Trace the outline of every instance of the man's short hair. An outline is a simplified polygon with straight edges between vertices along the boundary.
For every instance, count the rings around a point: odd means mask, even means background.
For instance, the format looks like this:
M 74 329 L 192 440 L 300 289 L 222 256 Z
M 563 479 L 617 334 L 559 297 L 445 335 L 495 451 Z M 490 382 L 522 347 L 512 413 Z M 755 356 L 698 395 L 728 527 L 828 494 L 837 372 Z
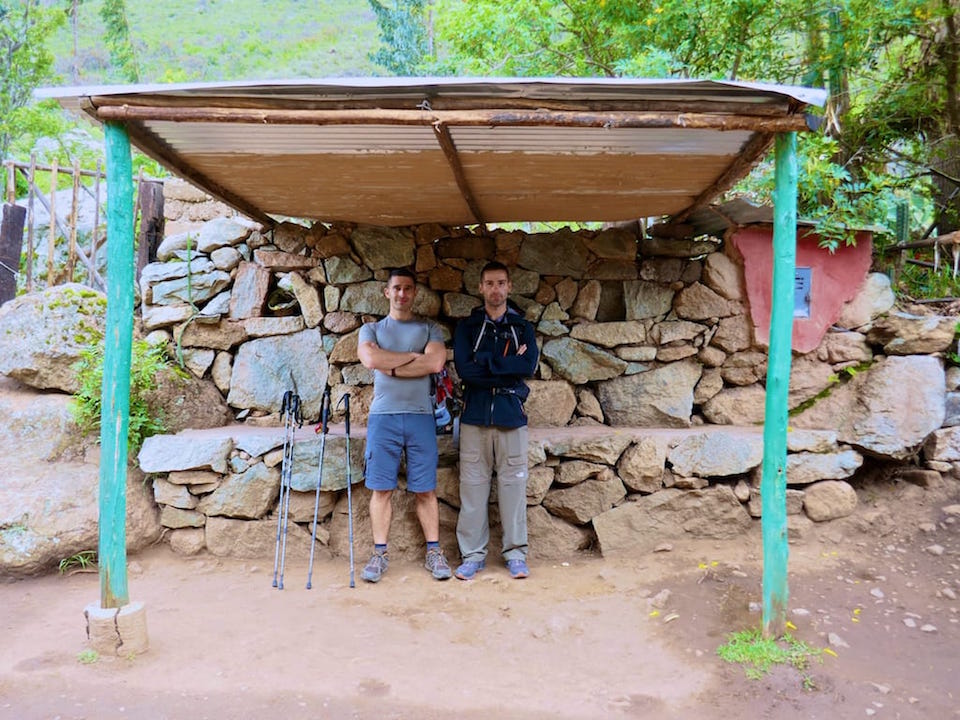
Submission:
M 409 268 L 403 267 L 394 268 L 389 271 L 388 278 L 388 282 L 395 277 L 406 277 L 411 279 L 416 283 L 416 276 Z
M 502 271 L 506 273 L 509 279 L 509 270 L 506 265 L 498 261 L 489 261 L 482 269 L 480 275 L 481 281 L 487 272 L 494 271 Z

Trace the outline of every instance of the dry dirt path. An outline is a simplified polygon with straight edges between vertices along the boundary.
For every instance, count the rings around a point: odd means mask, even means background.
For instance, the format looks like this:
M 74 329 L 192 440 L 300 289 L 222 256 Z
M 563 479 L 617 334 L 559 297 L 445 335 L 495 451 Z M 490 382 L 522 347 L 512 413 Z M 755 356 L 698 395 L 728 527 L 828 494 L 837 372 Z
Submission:
M 799 638 L 823 649 L 832 632 L 841 642 L 808 669 L 808 690 L 795 670 L 781 669 L 760 680 L 747 680 L 741 668 L 722 662 L 714 653 L 728 632 L 760 624 L 748 603 L 760 600 L 761 546 L 759 531 L 736 542 L 684 542 L 637 560 L 574 559 L 568 564 L 532 564 L 532 577 L 514 582 L 501 567 L 490 567 L 474 581 L 435 582 L 415 563 L 394 563 L 380 584 L 349 587 L 346 561 L 319 557 L 310 591 L 305 590 L 306 563 L 289 564 L 283 592 L 271 587 L 272 563 L 203 557 L 183 560 L 161 545 L 131 558 L 130 598 L 145 601 L 151 648 L 144 656 L 79 662 L 85 643 L 82 608 L 100 598 L 97 574 L 54 575 L 0 585 L 3 640 L 0 644 L 0 719 L 308 718 L 357 719 L 515 718 L 522 720 L 617 718 L 727 720 L 738 715 L 781 720 L 865 718 L 960 719 L 960 518 L 951 523 L 939 508 L 958 499 L 928 497 L 898 523 L 887 523 L 905 499 L 894 494 L 863 509 L 858 522 L 811 531 L 791 552 L 791 618 Z M 925 549 L 939 544 L 941 555 Z

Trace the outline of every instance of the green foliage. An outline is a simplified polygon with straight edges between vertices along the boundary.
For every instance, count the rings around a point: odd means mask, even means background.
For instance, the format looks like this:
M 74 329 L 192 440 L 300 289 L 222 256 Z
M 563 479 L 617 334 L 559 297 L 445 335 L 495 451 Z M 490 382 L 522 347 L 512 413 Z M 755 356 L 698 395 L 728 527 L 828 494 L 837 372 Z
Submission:
M 395 0 L 391 3 L 385 3 L 378 0 L 367 0 L 375 14 L 383 45 L 370 55 L 371 60 L 384 68 L 393 75 L 406 76 L 414 75 L 427 52 L 427 33 L 424 0 Z
M 296 0 L 273 0 L 267 7 L 262 0 L 233 0 L 226 2 L 211 0 L 125 0 L 125 15 L 141 82 L 223 81 L 380 74 L 367 55 L 378 47 L 376 18 L 362 0 L 327 0 L 322 3 L 307 3 Z M 75 61 L 79 68 L 79 84 L 121 83 L 129 79 L 106 51 L 102 39 L 107 31 L 103 16 L 108 0 L 85 0 L 78 10 L 78 43 L 74 59 L 73 37 L 66 27 L 53 38 L 52 46 L 57 58 L 57 69 L 66 75 Z
M 858 374 L 867 370 L 873 365 L 872 361 L 864 361 L 853 365 L 842 368 L 835 374 L 831 374 L 828 379 L 828 385 L 817 394 L 794 407 L 788 411 L 788 416 L 791 417 L 797 416 L 831 394 L 835 386 L 848 382 L 857 376 Z
M 728 634 L 728 641 L 717 649 L 718 656 L 725 661 L 743 665 L 747 677 L 751 679 L 759 679 L 768 673 L 773 666 L 783 664 L 792 666 L 803 673 L 802 682 L 805 689 L 812 688 L 812 682 L 805 674 L 812 658 L 820 658 L 822 652 L 787 633 L 778 639 L 763 638 L 759 628 Z
M 129 82 L 140 82 L 140 71 L 135 49 L 132 41 L 125 0 L 103 0 L 103 4 L 100 10 L 100 14 L 106 29 L 104 40 L 110 52 L 112 63 L 120 72 L 123 78 Z
M 949 363 L 955 366 L 960 366 L 960 354 L 956 349 L 946 353 L 946 358 Z M 955 325 L 954 332 L 954 337 L 953 344 L 954 348 L 960 348 L 960 329 L 960 321 Z
M 44 3 L 34 0 L 21 0 L 9 3 L 5 0 L 0 0 L 0 158 L 6 158 L 12 142 L 29 128 L 34 117 L 27 109 L 31 102 L 34 89 L 52 77 L 54 57 L 47 44 L 47 38 L 64 23 L 65 16 L 62 11 L 46 7 Z
M 162 371 L 172 368 L 162 346 L 150 344 L 142 340 L 134 340 L 132 348 L 128 443 L 128 451 L 134 455 L 146 438 L 165 431 L 163 414 L 159 409 L 152 407 L 148 400 L 148 393 L 156 388 L 156 376 Z M 75 419 L 84 434 L 99 433 L 100 429 L 102 405 L 101 399 L 104 355 L 102 335 L 97 342 L 90 345 L 82 351 L 77 366 L 80 388 L 74 396 L 73 409 Z
M 86 570 L 96 565 L 98 561 L 96 550 L 85 550 L 63 559 L 59 562 L 59 573 L 63 574 L 72 569 Z
M 798 146 L 797 208 L 799 217 L 814 221 L 814 231 L 819 237 L 819 245 L 834 252 L 840 245 L 855 245 L 855 231 L 869 227 L 875 231 L 875 243 L 881 247 L 894 241 L 893 212 L 898 198 L 909 192 L 915 180 L 861 166 L 859 178 L 855 178 L 849 169 L 835 161 L 839 153 L 839 141 L 827 136 L 816 134 L 800 135 Z M 771 156 L 732 190 L 730 195 L 743 196 L 758 204 L 772 204 L 774 188 L 773 162 Z
M 889 218 L 895 199 L 914 196 L 926 202 L 923 215 L 929 215 L 930 182 L 926 170 L 937 152 L 921 139 L 956 98 L 943 63 L 931 59 L 950 56 L 945 19 L 958 11 L 945 4 L 937 8 L 926 0 L 849 0 L 841 4 L 819 0 L 783 0 L 774 4 L 760 0 L 534 0 L 524 3 L 503 3 L 498 0 L 437 0 L 437 56 L 433 71 L 472 74 L 679 77 L 738 79 L 830 87 L 825 134 L 800 134 L 799 213 L 815 222 L 824 247 L 832 250 L 855 241 L 854 229 L 872 226 L 878 229 L 877 244 L 891 241 Z M 771 202 L 774 164 L 769 160 L 735 191 L 762 202 Z
M 77 653 L 77 661 L 82 664 L 93 664 L 99 661 L 100 657 L 97 651 L 92 649 L 87 649 Z
M 960 275 L 954 277 L 950 256 L 945 253 L 941 256 L 939 268 L 935 269 L 908 263 L 904 264 L 897 277 L 897 291 L 912 298 L 947 298 L 960 297 Z
M 796 75 L 803 54 L 796 33 L 810 7 L 808 2 L 784 0 L 775 4 L 757 0 L 712 0 L 693 3 L 688 0 L 534 0 L 523 3 L 504 3 L 497 0 L 438 0 L 436 7 L 436 37 L 444 52 L 444 66 L 476 74 L 670 77 L 739 78 L 784 81 Z

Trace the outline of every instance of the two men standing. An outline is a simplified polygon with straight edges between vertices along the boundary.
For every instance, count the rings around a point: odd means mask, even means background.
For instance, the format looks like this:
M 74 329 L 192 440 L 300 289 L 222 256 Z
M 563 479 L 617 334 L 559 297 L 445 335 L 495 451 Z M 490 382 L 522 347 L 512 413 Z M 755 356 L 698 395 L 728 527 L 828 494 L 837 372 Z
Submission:
M 492 473 L 496 470 L 503 539 L 502 554 L 512 578 L 527 578 L 526 484 L 528 472 L 526 415 L 522 405 L 529 392 L 523 378 L 532 377 L 537 365 L 538 353 L 533 326 L 506 303 L 512 286 L 506 266 L 494 261 L 482 268 L 479 291 L 485 303 L 457 326 L 454 341 L 454 362 L 465 387 L 461 420 L 460 475 L 461 511 L 456 531 L 462 559 L 455 575 L 468 581 L 485 567 L 489 537 L 488 505 Z M 396 488 L 401 452 L 406 453 L 408 489 L 417 494 L 417 514 L 427 542 L 426 567 L 436 579 L 448 579 L 452 573 L 439 547 L 439 513 L 436 492 L 437 447 L 429 375 L 441 371 L 447 355 L 438 324 L 413 314 L 412 306 L 416 293 L 415 276 L 407 269 L 391 271 L 385 293 L 390 303 L 390 313 L 380 321 L 362 326 L 357 349 L 362 365 L 374 371 L 374 397 L 368 422 L 366 453 L 366 485 L 372 492 L 370 507 L 375 549 L 360 577 L 376 583 L 388 567 L 387 542 L 390 524 L 392 491 Z

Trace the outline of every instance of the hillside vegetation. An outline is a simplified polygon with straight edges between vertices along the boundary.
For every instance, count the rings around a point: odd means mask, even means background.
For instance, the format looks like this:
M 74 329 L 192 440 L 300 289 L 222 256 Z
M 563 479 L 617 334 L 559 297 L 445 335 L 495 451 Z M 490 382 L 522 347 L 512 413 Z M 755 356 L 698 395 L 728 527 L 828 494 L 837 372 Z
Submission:
M 141 82 L 171 82 L 245 80 L 373 75 L 383 74 L 368 56 L 380 46 L 375 18 L 366 0 L 323 0 L 319 3 L 288 0 L 126 0 L 127 18 Z M 111 62 L 109 51 L 103 40 L 106 29 L 100 15 L 103 0 L 88 0 L 78 5 L 75 52 L 74 26 L 68 21 L 51 41 L 59 84 L 107 84 L 127 82 Z

